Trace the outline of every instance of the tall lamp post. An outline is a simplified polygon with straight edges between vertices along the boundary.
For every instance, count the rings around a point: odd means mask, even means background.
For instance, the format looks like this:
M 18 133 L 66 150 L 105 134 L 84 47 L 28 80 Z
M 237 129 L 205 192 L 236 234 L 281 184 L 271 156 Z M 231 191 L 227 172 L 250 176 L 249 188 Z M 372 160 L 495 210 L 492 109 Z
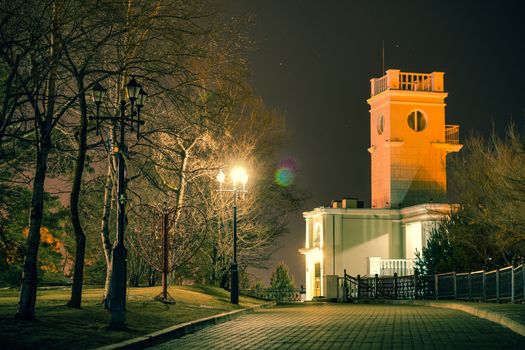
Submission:
M 139 132 L 140 126 L 145 123 L 140 118 L 140 113 L 146 99 L 147 94 L 133 77 L 126 86 L 126 92 L 129 99 L 130 113 L 126 114 L 127 103 L 124 97 L 120 100 L 120 113 L 116 116 L 99 116 L 99 110 L 106 90 L 97 82 L 93 89 L 93 99 L 96 105 L 96 116 L 89 119 L 96 120 L 98 135 L 100 122 L 108 120 L 119 123 L 120 130 L 119 141 L 113 151 L 118 161 L 118 185 L 117 189 L 118 207 L 117 236 L 117 241 L 112 251 L 112 268 L 111 289 L 109 297 L 109 309 L 111 313 L 111 319 L 109 327 L 113 329 L 122 329 L 126 327 L 125 318 L 126 290 L 127 275 L 126 260 L 127 251 L 124 246 L 125 224 L 126 188 L 124 150 L 125 152 L 125 136 L 126 126 L 137 132 L 137 140 L 140 136 Z
M 238 193 L 246 194 L 246 184 L 248 179 L 248 175 L 243 167 L 237 167 L 232 170 L 231 175 L 232 189 L 223 189 L 223 185 L 227 177 L 221 169 L 216 178 L 219 183 L 219 192 L 233 192 L 233 215 L 234 213 L 233 222 L 233 261 L 231 265 L 231 304 L 238 304 L 239 300 L 239 284 L 237 260 L 237 199 Z M 238 188 L 242 184 L 242 189 Z
M 176 209 L 176 207 L 169 208 L 166 200 L 164 202 L 161 208 L 157 208 L 157 212 L 161 215 L 162 248 L 162 290 L 154 299 L 163 303 L 168 304 L 176 304 L 175 300 L 171 296 L 168 291 L 168 273 L 170 272 L 169 263 L 169 232 L 171 223 L 170 220 L 170 216 Z

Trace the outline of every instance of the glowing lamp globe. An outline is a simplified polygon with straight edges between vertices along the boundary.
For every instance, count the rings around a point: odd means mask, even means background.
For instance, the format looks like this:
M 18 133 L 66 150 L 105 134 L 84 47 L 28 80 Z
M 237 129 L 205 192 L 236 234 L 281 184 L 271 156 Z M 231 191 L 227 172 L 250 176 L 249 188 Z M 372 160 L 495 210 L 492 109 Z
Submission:
M 221 169 L 219 173 L 217 174 L 216 178 L 219 183 L 222 184 L 224 183 L 226 175 L 224 173 L 222 169 Z
M 237 167 L 233 169 L 232 168 L 231 177 L 232 181 L 234 185 L 239 184 L 246 185 L 248 179 L 248 175 L 243 167 Z

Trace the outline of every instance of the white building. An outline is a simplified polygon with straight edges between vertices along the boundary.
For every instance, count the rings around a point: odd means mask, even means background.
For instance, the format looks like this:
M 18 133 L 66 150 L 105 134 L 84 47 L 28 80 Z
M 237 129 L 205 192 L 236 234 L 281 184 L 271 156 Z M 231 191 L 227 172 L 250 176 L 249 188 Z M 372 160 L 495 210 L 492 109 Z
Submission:
M 401 72 L 397 70 L 388 70 L 385 76 L 371 80 L 370 114 L 371 146 L 368 150 L 371 154 L 372 176 L 372 208 L 362 208 L 362 202 L 347 198 L 332 202 L 332 208 L 322 207 L 303 213 L 306 223 L 305 247 L 299 250 L 306 257 L 306 295 L 307 301 L 317 296 L 337 297 L 337 276 L 343 276 L 345 268 L 349 275 L 393 275 L 394 271 L 400 275 L 413 274 L 415 252 L 422 250 L 432 229 L 443 216 L 450 212 L 450 204 L 446 204 L 446 154 L 460 150 L 458 125 L 445 125 L 445 98 L 443 73 L 435 72 L 428 74 Z

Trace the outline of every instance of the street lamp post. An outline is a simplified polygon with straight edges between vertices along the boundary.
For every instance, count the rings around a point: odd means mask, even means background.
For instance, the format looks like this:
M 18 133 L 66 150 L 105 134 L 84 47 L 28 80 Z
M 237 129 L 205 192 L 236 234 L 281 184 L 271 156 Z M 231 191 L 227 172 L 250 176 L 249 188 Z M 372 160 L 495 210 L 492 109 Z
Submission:
M 170 215 L 174 213 L 176 209 L 176 207 L 169 208 L 166 200 L 164 202 L 161 208 L 157 210 L 161 217 L 162 246 L 162 291 L 154 298 L 162 303 L 169 304 L 176 304 L 175 299 L 169 294 L 168 289 L 168 274 L 170 270 L 169 265 L 169 232 L 171 224 L 170 219 Z
M 225 181 L 226 176 L 222 170 L 219 173 L 216 178 L 220 185 L 219 192 L 232 192 L 233 194 L 233 261 L 231 265 L 231 304 L 238 304 L 239 296 L 239 284 L 237 258 L 237 199 L 238 193 L 246 194 L 246 185 L 248 178 L 246 171 L 241 167 L 235 167 L 231 173 L 232 189 L 223 189 L 223 185 Z M 238 185 L 243 185 L 241 190 Z
M 98 135 L 100 122 L 108 120 L 119 123 L 120 131 L 118 146 L 112 149 L 117 158 L 118 164 L 118 182 L 117 189 L 118 209 L 117 232 L 117 241 L 112 251 L 112 270 L 111 287 L 109 299 L 109 309 L 111 313 L 111 319 L 109 327 L 113 329 L 122 329 L 126 327 L 125 320 L 125 314 L 127 271 L 126 260 L 127 252 L 124 245 L 125 227 L 126 185 L 126 176 L 124 155 L 125 147 L 125 136 L 126 126 L 133 128 L 133 123 L 136 123 L 137 139 L 139 138 L 139 126 L 145 123 L 140 120 L 140 112 L 143 106 L 147 95 L 133 77 L 126 86 L 126 91 L 129 99 L 130 107 L 130 113 L 126 115 L 126 102 L 123 97 L 120 103 L 120 114 L 117 116 L 99 116 L 99 109 L 106 90 L 97 82 L 93 89 L 93 99 L 96 105 L 96 116 L 89 118 L 97 122 L 97 133 Z

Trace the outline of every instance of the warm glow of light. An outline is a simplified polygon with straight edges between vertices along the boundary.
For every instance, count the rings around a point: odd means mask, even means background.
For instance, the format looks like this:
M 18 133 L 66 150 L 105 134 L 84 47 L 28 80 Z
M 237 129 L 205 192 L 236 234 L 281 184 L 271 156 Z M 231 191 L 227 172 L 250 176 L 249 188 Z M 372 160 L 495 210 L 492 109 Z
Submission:
M 232 181 L 234 185 L 235 185 L 239 183 L 245 186 L 248 180 L 248 175 L 246 171 L 243 167 L 234 167 L 236 168 L 232 169 L 231 176 Z
M 312 265 L 312 266 L 316 263 L 321 263 L 323 259 L 323 254 L 322 250 L 318 247 L 317 248 L 305 249 L 299 249 L 300 253 L 304 254 L 306 256 L 307 264 L 308 265 Z
M 299 249 L 299 252 L 305 255 L 306 261 L 306 300 L 312 300 L 315 294 L 314 288 L 315 284 L 315 264 L 319 262 L 321 269 L 321 276 L 323 275 L 323 254 L 322 250 L 318 247 L 314 248 L 308 249 Z M 323 291 L 323 283 L 321 277 L 321 292 Z
M 216 178 L 218 182 L 222 184 L 223 183 L 224 183 L 226 175 L 224 173 L 222 169 L 221 169 L 219 173 L 217 174 Z
M 447 126 L 445 119 L 445 99 L 447 95 L 444 91 L 444 72 L 420 73 L 410 73 L 390 68 L 386 73 L 381 84 L 375 79 L 371 80 L 372 97 L 366 101 L 370 106 L 370 138 L 371 144 L 369 150 L 372 159 L 371 183 L 372 191 L 372 208 L 397 208 L 430 201 L 441 201 L 446 193 L 446 159 L 448 153 L 457 152 L 463 147 L 459 142 L 459 125 Z M 398 90 L 405 90 L 401 96 Z M 434 93 L 422 93 L 429 90 Z
M 321 262 L 323 259 L 323 253 L 321 249 L 318 248 L 312 253 L 312 257 L 314 261 L 314 263 Z

